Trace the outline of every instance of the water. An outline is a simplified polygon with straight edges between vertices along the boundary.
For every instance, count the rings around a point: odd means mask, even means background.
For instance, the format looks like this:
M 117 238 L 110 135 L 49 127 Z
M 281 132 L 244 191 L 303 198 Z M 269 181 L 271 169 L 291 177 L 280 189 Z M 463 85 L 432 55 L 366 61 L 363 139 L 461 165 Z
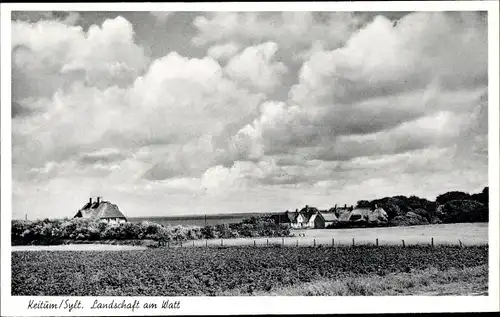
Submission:
M 138 217 L 128 218 L 129 222 L 134 222 L 149 221 L 157 223 L 164 225 L 171 225 L 198 226 L 202 227 L 206 225 L 214 225 L 228 223 L 226 224 L 238 223 L 247 218 L 254 216 L 262 216 L 262 213 L 238 213 L 234 214 L 224 214 L 206 215 L 178 216 L 156 217 Z

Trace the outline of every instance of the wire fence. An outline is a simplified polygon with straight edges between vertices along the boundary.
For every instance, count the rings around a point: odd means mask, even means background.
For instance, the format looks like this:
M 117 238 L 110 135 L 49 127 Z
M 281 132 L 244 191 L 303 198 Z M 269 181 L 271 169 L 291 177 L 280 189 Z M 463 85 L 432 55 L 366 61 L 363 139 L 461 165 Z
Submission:
M 421 238 L 416 239 L 414 238 L 404 239 L 406 238 L 383 239 L 375 238 L 370 240 L 365 238 L 359 240 L 354 237 L 349 239 L 324 238 L 284 237 L 278 238 L 274 237 L 270 238 L 260 238 L 251 239 L 253 238 L 212 239 L 183 241 L 167 241 L 159 243 L 160 246 L 167 247 L 181 248 L 188 247 L 225 247 L 238 246 L 261 247 L 281 246 L 292 247 L 324 247 L 328 246 L 332 247 L 341 246 L 357 246 L 366 245 L 377 246 L 398 245 L 402 247 L 407 247 L 416 245 L 433 247 L 441 245 L 455 245 L 460 247 L 464 247 L 470 245 L 483 245 L 487 243 L 480 239 L 474 239 L 464 240 L 460 239 L 454 240 L 438 240 L 433 237 L 427 239 Z

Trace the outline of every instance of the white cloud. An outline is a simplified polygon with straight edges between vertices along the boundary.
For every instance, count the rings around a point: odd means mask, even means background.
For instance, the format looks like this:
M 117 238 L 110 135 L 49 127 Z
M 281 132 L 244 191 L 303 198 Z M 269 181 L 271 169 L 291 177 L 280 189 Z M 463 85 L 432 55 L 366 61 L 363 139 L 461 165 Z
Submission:
M 486 23 L 476 13 L 410 13 L 396 23 L 381 16 L 358 29 L 365 18 L 349 13 L 220 13 L 198 18 L 194 22 L 198 32 L 192 41 L 201 47 L 196 52 L 206 52 L 206 57 L 191 57 L 189 53 L 170 52 L 151 61 L 134 39 L 133 24 L 120 17 L 90 27 L 87 32 L 59 21 L 13 22 L 13 173 L 16 189 L 16 209 L 35 208 L 22 200 L 24 196 L 36 197 L 50 209 L 65 208 L 57 199 L 80 203 L 83 195 L 102 195 L 118 200 L 125 210 L 137 210 L 143 201 L 157 213 L 188 210 L 194 212 L 248 211 L 293 208 L 305 204 L 323 206 L 395 194 L 429 195 L 450 190 L 472 190 L 487 184 L 487 56 Z M 296 63 L 305 60 L 300 70 Z
M 223 44 L 211 46 L 207 51 L 207 55 L 217 60 L 224 61 L 228 60 L 239 52 L 241 48 L 240 45 L 237 44 L 233 42 L 229 42 Z
M 158 145 L 173 151 L 174 155 L 155 150 L 149 152 L 144 158 L 139 160 L 140 166 L 133 178 L 147 177 L 154 180 L 169 178 L 179 175 L 200 175 L 220 156 L 211 139 L 225 133 L 226 126 L 237 124 L 246 117 L 254 115 L 264 95 L 246 90 L 227 76 L 219 64 L 211 58 L 187 58 L 173 52 L 152 62 L 142 76 L 135 76 L 133 82 L 123 87 L 100 85 L 98 81 L 84 83 L 82 78 L 76 78 L 64 88 L 53 81 L 48 96 L 35 94 L 29 98 L 25 98 L 22 106 L 31 111 L 28 115 L 16 117 L 13 128 L 15 176 L 22 177 L 25 166 L 39 168 L 49 161 L 59 162 L 80 160 L 80 164 L 89 163 L 102 172 L 120 170 L 113 164 L 105 165 L 91 162 L 93 154 L 88 155 L 83 160 L 74 154 L 81 152 L 94 153 L 104 159 L 100 148 L 115 148 L 123 156 L 134 155 L 143 148 Z M 105 79 L 104 73 L 112 75 L 113 66 L 119 67 L 124 63 L 112 64 L 108 59 L 127 60 L 127 51 L 99 55 L 97 45 L 131 43 L 133 30 L 120 27 L 129 23 L 119 18 L 104 22 L 102 28 L 92 25 L 83 40 L 92 46 L 58 63 L 54 74 L 70 73 L 77 69 L 85 69 L 87 78 L 92 74 Z M 56 23 L 57 27 L 67 31 L 73 36 L 67 37 L 61 47 L 77 48 L 82 38 L 81 29 L 62 27 Z M 47 50 L 44 43 L 34 41 L 31 45 L 42 59 Z M 38 67 L 47 65 L 43 63 L 33 64 Z M 45 30 L 46 24 L 37 26 Z M 36 26 L 23 26 L 30 30 Z M 19 82 L 15 86 L 26 87 Z M 40 83 L 40 78 L 36 78 L 36 83 Z M 207 158 L 200 162 L 199 157 Z
M 86 33 L 79 26 L 69 26 L 59 21 L 51 21 L 43 20 L 36 23 L 17 21 L 12 23 L 13 75 L 13 98 L 18 101 L 31 97 L 49 97 L 58 90 L 69 86 L 76 81 L 83 81 L 88 85 L 103 88 L 118 84 L 125 84 L 129 83 L 142 73 L 148 61 L 142 48 L 134 43 L 134 33 L 131 23 L 121 17 L 105 20 L 102 26 L 92 25 Z
M 287 68 L 284 63 L 273 60 L 278 47 L 277 44 L 272 42 L 267 42 L 256 46 L 248 47 L 239 54 L 233 57 L 228 63 L 224 70 L 230 77 L 241 82 L 244 86 L 252 87 L 263 92 L 271 92 L 280 82 L 281 76 L 287 72 Z
M 316 52 L 301 68 L 299 84 L 292 89 L 291 94 L 293 100 L 299 103 L 324 102 L 348 103 L 354 100 L 365 99 L 376 96 L 384 96 L 422 88 L 434 80 L 439 80 L 443 86 L 449 89 L 459 89 L 485 83 L 487 71 L 487 47 L 486 24 L 480 20 L 478 15 L 438 13 L 412 13 L 399 20 L 395 27 L 392 21 L 380 16 L 352 36 L 344 47 L 331 51 Z
M 246 46 L 253 45 L 268 41 L 276 42 L 282 49 L 290 50 L 292 57 L 299 58 L 302 51 L 307 51 L 315 41 L 323 41 L 328 49 L 332 49 L 340 46 L 361 23 L 364 19 L 349 12 L 227 12 L 216 12 L 205 16 L 198 16 L 193 23 L 198 30 L 198 34 L 191 40 L 197 45 L 206 45 L 212 43 L 222 43 L 230 40 Z

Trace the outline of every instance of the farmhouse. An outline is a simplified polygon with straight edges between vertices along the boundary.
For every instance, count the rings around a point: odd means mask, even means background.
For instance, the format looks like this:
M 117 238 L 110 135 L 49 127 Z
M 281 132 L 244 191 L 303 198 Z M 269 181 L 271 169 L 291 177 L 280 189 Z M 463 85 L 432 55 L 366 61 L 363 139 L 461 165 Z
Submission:
M 307 228 L 308 225 L 308 221 L 307 217 L 304 213 L 296 211 L 294 214 L 294 220 L 291 224 L 291 227 L 297 229 L 303 228 Z
M 325 221 L 321 212 L 317 208 L 306 206 L 299 211 L 297 209 L 295 212 L 291 213 L 287 211 L 285 214 L 290 222 L 290 226 L 295 229 L 310 228 L 325 228 Z
M 322 216 L 324 220 L 325 224 L 324 225 L 325 228 L 331 227 L 338 223 L 339 221 L 339 220 L 335 214 L 336 213 L 332 213 L 328 212 L 330 213 L 323 213 Z
M 296 208 L 295 212 L 289 212 L 288 210 L 284 213 L 272 215 L 272 218 L 276 224 L 286 224 L 295 229 L 314 228 L 331 228 L 343 224 L 382 224 L 388 222 L 388 217 L 383 208 L 380 208 L 375 205 L 375 209 L 367 208 L 355 208 L 346 206 L 338 208 L 336 206 L 326 211 L 321 211 L 316 208 L 307 205 L 299 211 Z
M 89 200 L 76 214 L 73 218 L 83 218 L 87 219 L 98 220 L 108 222 L 125 222 L 128 220 L 126 218 L 119 209 L 118 206 L 107 201 L 102 201 L 101 197 L 97 197 L 95 201 L 91 198 Z
M 281 213 L 275 214 L 272 215 L 271 218 L 277 224 L 292 226 L 290 225 L 295 222 L 298 212 L 297 210 L 296 213 L 292 212 L 289 212 L 288 209 L 285 213 Z
M 319 211 L 315 213 L 309 218 L 307 226 L 309 228 L 325 228 L 325 220 L 322 214 Z
M 351 211 L 340 213 L 339 218 L 340 222 L 359 223 L 365 223 L 376 224 L 387 223 L 388 219 L 388 216 L 384 209 L 379 207 L 376 204 L 374 210 L 370 209 L 372 208 L 358 207 Z

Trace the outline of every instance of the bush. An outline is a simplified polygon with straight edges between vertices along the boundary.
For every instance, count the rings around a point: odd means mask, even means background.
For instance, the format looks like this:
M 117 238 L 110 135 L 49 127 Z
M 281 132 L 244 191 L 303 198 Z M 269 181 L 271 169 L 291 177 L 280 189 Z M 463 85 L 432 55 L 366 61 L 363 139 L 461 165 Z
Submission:
M 476 201 L 468 200 L 454 200 L 448 202 L 442 207 L 440 216 L 441 215 L 443 223 L 450 223 L 473 222 L 483 222 L 488 221 L 488 209 L 482 204 Z
M 22 244 L 61 244 L 71 240 L 78 241 L 115 240 L 134 240 L 175 241 L 203 239 L 248 237 L 265 236 L 290 236 L 290 229 L 285 225 L 277 225 L 270 219 L 264 217 L 252 217 L 244 223 L 234 224 L 221 224 L 214 226 L 207 226 L 202 228 L 194 226 L 164 226 L 155 222 L 145 221 L 138 223 L 125 222 L 119 223 L 110 223 L 79 218 L 59 220 L 52 220 L 48 219 L 32 221 L 24 221 L 16 220 L 12 221 L 11 237 L 13 245 Z

